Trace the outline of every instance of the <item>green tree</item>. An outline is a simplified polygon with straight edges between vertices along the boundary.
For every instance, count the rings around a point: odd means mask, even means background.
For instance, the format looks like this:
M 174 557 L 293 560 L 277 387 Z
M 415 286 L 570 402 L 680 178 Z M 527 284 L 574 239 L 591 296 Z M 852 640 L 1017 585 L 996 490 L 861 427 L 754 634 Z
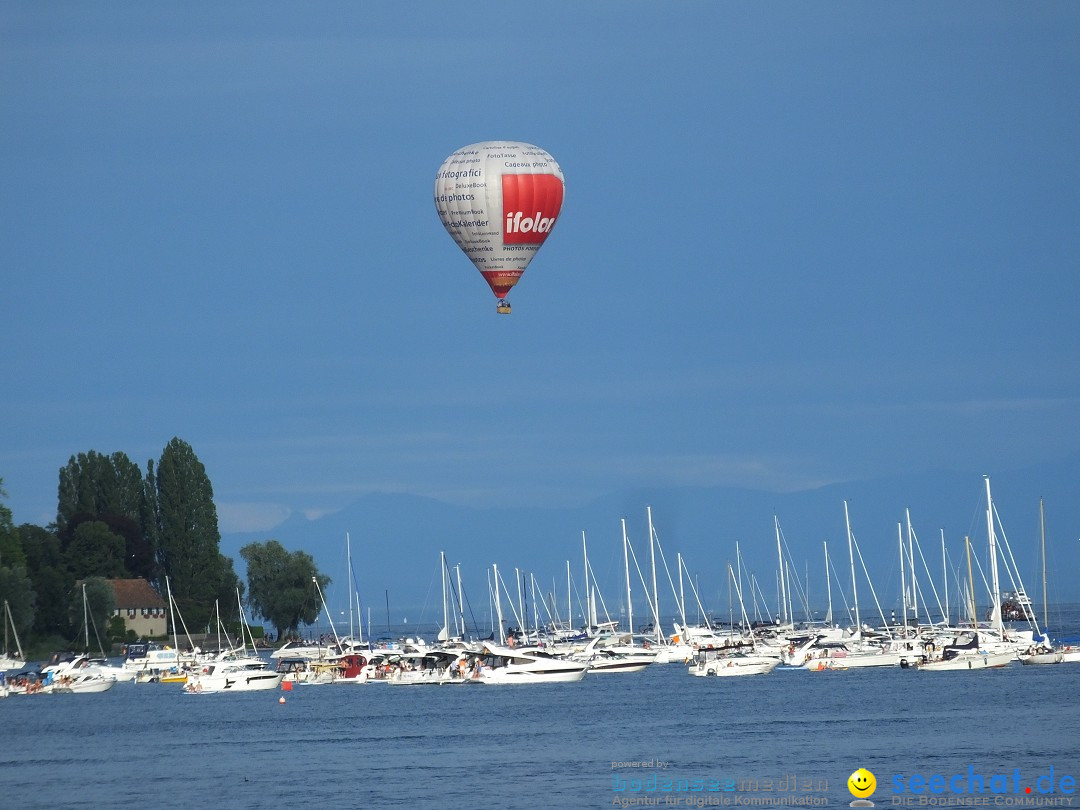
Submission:
M 110 618 L 115 611 L 115 595 L 112 588 L 103 577 L 91 577 L 77 583 L 69 603 L 69 621 L 76 634 L 74 638 L 78 649 L 89 651 L 103 650 Z
M 19 566 L 25 567 L 26 560 L 21 546 L 18 531 L 14 526 L 12 512 L 0 501 L 0 566 L 14 567 Z M 3 480 L 0 478 L 0 498 L 6 498 L 6 493 L 3 488 Z
M 6 616 L 2 615 L 2 603 L 6 600 L 9 604 L 12 614 L 12 619 L 21 638 L 26 638 L 34 619 L 36 595 L 26 567 L 27 558 L 22 545 L 20 532 L 14 527 L 12 511 L 0 502 L 0 622 L 7 622 Z M 7 497 L 0 479 L 0 498 Z
M 153 544 L 155 533 L 147 530 L 155 525 L 155 513 L 147 501 L 148 491 L 140 469 L 122 451 L 106 456 L 93 451 L 70 457 L 68 465 L 60 470 L 58 493 L 57 528 L 63 547 L 68 547 L 78 526 L 88 521 L 98 521 L 105 524 L 113 533 L 121 536 L 125 541 L 124 567 L 128 575 L 157 581 L 156 556 Z M 79 568 L 78 562 L 72 562 L 73 567 Z
M 65 552 L 65 559 L 72 577 L 79 580 L 88 577 L 123 578 L 126 572 L 124 565 L 125 557 L 125 543 L 124 538 L 112 532 L 104 522 L 98 521 L 81 522 L 74 531 L 71 542 Z
M 155 484 L 157 551 L 161 569 L 170 579 L 171 590 L 183 616 L 194 626 L 205 625 L 217 600 L 224 615 L 235 600 L 236 591 L 240 585 L 229 559 L 220 554 L 220 535 L 211 484 L 204 467 L 189 444 L 174 437 L 164 449 L 155 471 L 151 463 L 148 476 Z
M 296 631 L 301 624 L 312 624 L 317 620 L 321 607 L 313 585 L 313 578 L 323 590 L 331 581 L 329 577 L 319 573 L 311 556 L 304 551 L 288 552 L 277 540 L 270 540 L 265 543 L 253 543 L 245 546 L 239 551 L 247 564 L 249 603 L 255 611 L 275 626 L 279 638 Z
M 32 582 L 24 567 L 10 566 L 0 566 L 0 622 L 8 621 L 2 611 L 2 602 L 7 601 L 11 611 L 12 619 L 19 637 L 23 642 L 27 641 L 34 621 L 36 596 Z
M 57 521 L 58 530 L 63 536 L 73 516 L 81 513 L 92 515 L 116 515 L 139 521 L 142 515 L 143 479 L 139 468 L 124 452 L 115 452 L 109 457 L 92 450 L 70 458 L 67 466 L 60 470 Z
M 19 536 L 27 563 L 27 573 L 32 582 L 36 597 L 36 607 L 32 608 L 33 631 L 35 635 L 44 636 L 57 634 L 68 635 L 69 624 L 66 609 L 69 594 L 73 586 L 73 578 L 66 567 L 58 535 L 49 529 L 31 524 L 22 524 L 19 528 Z

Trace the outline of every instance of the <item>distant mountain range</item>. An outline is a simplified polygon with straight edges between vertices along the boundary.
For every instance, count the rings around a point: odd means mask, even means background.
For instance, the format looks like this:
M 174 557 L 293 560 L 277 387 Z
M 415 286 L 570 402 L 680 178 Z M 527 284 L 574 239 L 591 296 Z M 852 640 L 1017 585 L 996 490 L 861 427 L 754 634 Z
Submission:
M 271 531 L 222 536 L 222 552 L 236 559 L 238 572 L 244 577 L 241 546 L 274 538 L 290 550 L 304 550 L 313 556 L 320 571 L 333 578 L 326 597 L 336 615 L 348 610 L 346 532 L 350 538 L 352 569 L 365 614 L 370 608 L 373 625 L 426 622 L 442 620 L 439 551 L 445 551 L 448 566 L 460 565 L 464 591 L 475 616 L 488 617 L 488 580 L 493 562 L 516 600 L 515 567 L 534 576 L 545 597 L 555 590 L 560 612 L 566 612 L 567 560 L 573 581 L 575 613 L 584 594 L 582 532 L 586 532 L 590 563 L 612 618 L 622 609 L 625 593 L 621 517 L 647 582 L 651 588 L 646 507 L 651 506 L 656 533 L 677 590 L 676 555 L 680 551 L 708 611 L 728 615 L 727 562 L 736 565 L 735 548 L 739 540 L 744 578 L 753 573 L 760 591 L 757 611 L 776 610 L 778 570 L 774 514 L 780 523 L 790 572 L 805 583 L 812 609 L 823 610 L 827 597 L 823 541 L 827 541 L 835 576 L 831 584 L 835 612 L 843 611 L 842 591 L 851 601 L 851 574 L 842 502 L 848 501 L 852 530 L 885 615 L 899 609 L 900 577 L 897 527 L 910 507 L 912 525 L 931 575 L 927 576 L 916 552 L 922 600 L 935 604 L 930 578 L 944 601 L 941 529 L 950 559 L 949 601 L 955 616 L 958 580 L 967 581 L 964 535 L 972 536 L 973 554 L 988 574 L 984 479 L 981 472 L 940 472 L 837 484 L 810 491 L 780 493 L 734 488 L 663 488 L 614 492 L 578 508 L 469 508 L 415 495 L 373 493 L 338 512 L 310 521 L 297 514 Z M 1079 455 L 1031 468 L 990 472 L 993 498 L 1027 593 L 1041 606 L 1039 498 L 1045 499 L 1050 602 L 1080 601 L 1080 459 Z M 856 558 L 860 608 L 863 616 L 877 614 L 870 588 Z M 673 590 L 659 562 L 658 587 L 663 615 L 674 614 Z M 647 611 L 640 581 L 633 571 L 635 621 Z M 1014 590 L 1002 567 L 1001 591 Z

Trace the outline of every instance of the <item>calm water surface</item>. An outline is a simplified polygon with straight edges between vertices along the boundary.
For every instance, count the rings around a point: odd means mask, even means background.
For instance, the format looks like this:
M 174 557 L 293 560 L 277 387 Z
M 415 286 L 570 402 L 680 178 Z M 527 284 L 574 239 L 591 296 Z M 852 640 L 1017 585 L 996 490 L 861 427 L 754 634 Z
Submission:
M 639 674 L 592 676 L 577 684 L 530 686 L 300 686 L 295 691 L 186 696 L 177 685 L 121 684 L 100 695 L 44 695 L 0 700 L 0 808 L 198 806 L 208 803 L 215 808 L 312 807 L 613 807 L 622 798 L 656 799 L 654 806 L 693 806 L 688 798 L 755 797 L 779 806 L 783 797 L 811 795 L 835 806 L 848 806 L 847 776 L 861 766 L 878 776 L 877 807 L 892 806 L 892 775 L 978 773 L 1011 775 L 1018 767 L 1026 784 L 1046 773 L 1080 775 L 1080 663 L 1031 668 L 1014 664 L 1000 671 L 927 673 L 893 668 L 814 673 L 777 671 L 761 678 L 690 678 L 682 665 L 655 666 Z M 678 791 L 678 779 L 739 783 L 736 793 Z M 769 791 L 787 775 L 815 783 L 810 793 Z M 644 789 L 672 779 L 670 795 Z M 643 779 L 641 792 L 631 793 L 632 779 Z M 652 763 L 637 768 L 615 763 Z

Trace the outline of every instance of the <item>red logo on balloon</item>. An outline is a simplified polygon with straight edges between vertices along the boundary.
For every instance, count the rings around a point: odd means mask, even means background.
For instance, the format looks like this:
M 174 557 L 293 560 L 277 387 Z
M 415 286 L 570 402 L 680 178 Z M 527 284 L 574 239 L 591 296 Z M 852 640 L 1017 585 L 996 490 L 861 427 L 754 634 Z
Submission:
M 544 242 L 554 225 L 560 211 L 563 198 L 563 182 L 558 176 L 550 174 L 502 174 L 503 203 L 503 244 L 540 244 Z

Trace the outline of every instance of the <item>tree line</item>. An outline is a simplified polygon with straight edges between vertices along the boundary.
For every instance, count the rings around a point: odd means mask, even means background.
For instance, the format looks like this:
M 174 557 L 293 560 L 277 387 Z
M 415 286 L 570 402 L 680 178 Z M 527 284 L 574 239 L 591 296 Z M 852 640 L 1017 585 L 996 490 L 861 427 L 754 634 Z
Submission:
M 220 534 L 210 478 L 189 443 L 174 437 L 165 447 L 156 463 L 149 459 L 145 472 L 122 451 L 104 455 L 93 450 L 73 456 L 59 471 L 57 521 L 44 527 L 31 524 L 14 525 L 12 513 L 0 499 L 0 600 L 8 601 L 16 629 L 27 642 L 61 639 L 76 643 L 84 633 L 84 601 L 103 644 L 107 633 L 114 639 L 121 637 L 122 622 L 110 621 L 116 606 L 105 579 L 144 578 L 164 597 L 167 583 L 184 624 L 194 632 L 209 628 L 216 605 L 225 626 L 236 626 L 246 587 L 235 572 L 233 560 L 220 552 Z M 315 595 L 313 577 L 323 589 L 331 580 L 317 571 L 313 560 L 305 551 L 289 552 L 276 540 L 270 540 L 240 549 L 247 566 L 247 602 L 253 614 L 263 616 L 283 636 L 317 620 L 321 606 Z M 83 639 L 88 649 L 96 646 L 91 639 Z M 5 497 L 0 478 L 0 498 Z

